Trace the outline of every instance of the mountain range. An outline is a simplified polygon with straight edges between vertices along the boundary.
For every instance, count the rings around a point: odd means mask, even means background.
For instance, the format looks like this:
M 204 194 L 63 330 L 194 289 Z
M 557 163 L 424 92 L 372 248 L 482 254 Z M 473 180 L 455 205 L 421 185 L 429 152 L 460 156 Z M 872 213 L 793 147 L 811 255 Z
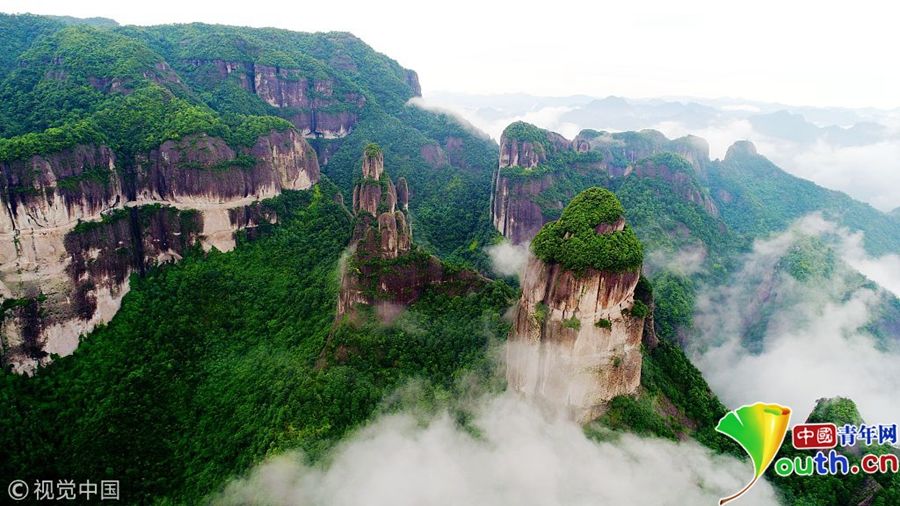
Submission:
M 0 196 L 4 209 L 0 224 L 0 351 L 5 369 L 0 376 L 0 475 L 21 478 L 120 479 L 127 503 L 198 503 L 209 499 L 267 457 L 296 449 L 317 463 L 352 433 L 386 410 L 398 389 L 419 380 L 418 404 L 433 410 L 467 394 L 467 384 L 495 393 L 507 389 L 563 407 L 596 439 L 613 432 L 700 443 L 716 454 L 740 456 L 740 449 L 713 431 L 726 410 L 704 368 L 706 342 L 701 301 L 743 274 L 758 245 L 813 215 L 843 233 L 860 234 L 861 255 L 878 259 L 900 251 L 900 219 L 780 169 L 746 140 L 733 143 L 722 158 L 711 157 L 708 141 L 692 135 L 672 139 L 647 127 L 664 117 L 699 126 L 713 111 L 699 104 L 634 107 L 619 99 L 579 102 L 566 121 L 617 118 L 632 131 L 580 130 L 572 139 L 520 120 L 506 125 L 497 141 L 450 114 L 422 106 L 419 76 L 347 32 L 311 33 L 214 25 L 119 26 L 107 20 L 0 14 Z M 857 327 L 891 351 L 897 343 L 900 308 L 896 295 L 856 271 L 833 238 L 806 227 L 777 257 L 773 276 L 761 280 L 738 332 L 743 355 L 764 354 L 783 305 L 833 281 L 842 287 L 828 302 L 838 303 L 864 289 L 873 313 Z M 827 504 L 832 496 L 859 504 L 892 505 L 900 491 L 892 478 L 807 481 L 769 478 L 785 503 Z M 753 117 L 753 127 L 799 142 L 859 143 L 885 135 L 882 128 L 861 122 L 850 128 L 814 126 L 788 112 Z M 499 247 L 508 247 L 522 258 L 514 276 L 498 275 Z M 458 408 L 454 417 L 468 431 L 470 415 Z M 505 362 L 497 365 L 498 349 L 506 346 Z

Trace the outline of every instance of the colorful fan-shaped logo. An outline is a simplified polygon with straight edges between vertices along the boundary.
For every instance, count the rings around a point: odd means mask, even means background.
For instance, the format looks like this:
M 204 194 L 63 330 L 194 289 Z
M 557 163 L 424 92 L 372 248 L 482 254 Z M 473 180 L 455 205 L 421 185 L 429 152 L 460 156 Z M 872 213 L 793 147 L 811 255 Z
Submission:
M 789 424 L 791 409 L 777 404 L 756 403 L 751 405 L 746 405 L 728 413 L 721 419 L 716 427 L 716 431 L 726 435 L 738 443 L 747 453 L 750 457 L 754 466 L 754 475 L 751 481 L 740 491 L 719 501 L 720 506 L 738 498 L 749 490 L 766 470 L 774 459 L 784 440 Z

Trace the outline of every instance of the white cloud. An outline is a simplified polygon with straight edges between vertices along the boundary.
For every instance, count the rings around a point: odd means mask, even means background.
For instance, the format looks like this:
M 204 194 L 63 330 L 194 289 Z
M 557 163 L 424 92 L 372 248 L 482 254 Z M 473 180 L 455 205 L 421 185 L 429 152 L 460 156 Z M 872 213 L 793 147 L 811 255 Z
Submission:
M 839 248 L 843 259 L 868 278 L 891 292 L 896 296 L 900 298 L 900 254 L 890 254 L 879 257 L 870 257 L 863 248 L 863 236 L 862 232 L 851 233 L 844 230 L 843 240 Z
M 466 115 L 462 114 L 456 109 L 442 106 L 434 104 L 430 101 L 422 97 L 414 97 L 407 101 L 408 106 L 416 107 L 424 110 L 446 115 L 451 117 L 456 120 L 459 124 L 469 132 L 478 137 L 485 138 L 490 138 L 486 130 L 481 129 L 470 120 Z
M 672 252 L 666 251 L 659 249 L 651 251 L 647 257 L 647 261 L 645 266 L 650 273 L 660 270 L 670 271 L 685 276 L 689 276 L 697 273 L 703 270 L 703 263 L 707 254 L 705 247 L 701 244 L 688 245 L 676 251 Z
M 900 205 L 900 139 L 893 140 L 858 146 L 833 146 L 820 141 L 809 147 L 797 147 L 787 146 L 779 148 L 773 155 L 773 161 L 786 170 L 798 176 L 806 178 L 826 187 L 842 191 L 883 211 L 888 211 Z
M 493 272 L 505 276 L 512 276 L 521 275 L 524 268 L 527 263 L 529 254 L 529 243 L 514 245 L 504 239 L 501 243 L 484 248 L 491 259 Z
M 839 254 L 865 255 L 860 250 L 847 249 L 846 244 L 858 244 L 859 239 L 815 215 L 799 221 L 789 230 L 772 238 L 757 241 L 752 251 L 744 260 L 744 268 L 722 287 L 700 292 L 695 322 L 700 333 L 690 345 L 693 359 L 715 391 L 729 407 L 760 401 L 777 402 L 793 407 L 796 421 L 806 417 L 819 397 L 845 396 L 854 400 L 867 420 L 874 423 L 900 421 L 900 406 L 895 400 L 900 387 L 900 355 L 896 348 L 896 340 L 883 344 L 861 328 L 871 321 L 874 310 L 885 300 L 883 292 L 853 286 L 851 273 L 837 274 L 829 279 L 802 283 L 788 276 L 775 274 L 777 263 L 799 235 L 837 234 Z M 772 312 L 761 342 L 761 352 L 755 355 L 743 346 L 741 339 L 751 326 L 766 315 L 766 306 Z
M 649 127 L 658 130 L 670 138 L 676 138 L 691 134 L 704 138 L 710 144 L 710 158 L 724 158 L 726 151 L 735 141 L 745 139 L 754 139 L 754 133 L 752 125 L 746 119 L 728 119 L 712 123 L 701 129 L 689 128 L 679 122 L 669 121 L 658 123 Z
M 717 499 L 739 490 L 752 475 L 752 464 L 713 453 L 694 442 L 677 443 L 628 435 L 599 444 L 588 439 L 578 425 L 558 415 L 543 413 L 514 394 L 482 399 L 471 424 L 478 429 L 477 436 L 460 428 L 446 412 L 424 422 L 408 413 L 382 417 L 344 442 L 320 465 L 304 464 L 301 455 L 288 453 L 265 462 L 244 478 L 233 482 L 212 503 L 221 505 L 252 504 L 309 506 L 317 505 L 342 506 L 365 504 L 371 506 L 491 505 L 502 506 L 559 506 L 716 504 Z M 745 505 L 777 504 L 771 485 L 762 481 L 740 500 Z

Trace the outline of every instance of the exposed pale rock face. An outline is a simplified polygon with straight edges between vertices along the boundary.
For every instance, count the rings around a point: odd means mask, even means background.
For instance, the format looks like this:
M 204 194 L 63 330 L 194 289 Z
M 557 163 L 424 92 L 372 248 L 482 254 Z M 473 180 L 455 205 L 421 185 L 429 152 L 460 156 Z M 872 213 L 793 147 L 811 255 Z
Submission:
M 252 201 L 277 195 L 284 189 L 306 189 L 319 179 L 319 168 L 315 154 L 307 142 L 294 129 L 283 132 L 273 132 L 258 139 L 256 144 L 245 155 L 251 166 L 241 166 L 236 152 L 221 139 L 204 135 L 189 136 L 179 141 L 167 141 L 147 155 L 139 157 L 136 164 L 136 195 L 134 199 L 137 203 L 151 203 L 160 202 L 193 206 L 215 205 L 248 199 Z
M 552 186 L 554 179 L 552 175 L 548 175 L 538 178 L 530 178 L 523 180 L 509 178 L 502 175 L 502 169 L 496 173 L 494 184 L 494 191 L 491 204 L 492 210 L 492 220 L 495 227 L 500 233 L 514 244 L 519 244 L 528 241 L 534 237 L 546 221 L 539 205 L 534 201 L 534 197 Z
M 672 146 L 672 151 L 687 160 L 695 169 L 700 174 L 706 174 L 705 167 L 710 161 L 710 150 L 709 143 L 704 139 L 700 137 L 692 135 L 687 135 L 671 142 Z
M 3 176 L 0 180 L 4 209 L 0 216 L 0 233 L 10 233 L 14 231 L 38 228 L 44 229 L 65 226 L 80 219 L 89 219 L 108 209 L 118 206 L 125 200 L 115 169 L 116 160 L 111 150 L 105 146 L 78 145 L 62 153 L 32 157 L 28 159 L 0 163 L 0 170 Z
M 401 176 L 398 180 L 396 189 L 398 202 L 399 206 L 405 211 L 408 211 L 409 197 L 409 191 L 408 184 L 406 179 Z
M 757 149 L 753 143 L 749 141 L 737 141 L 731 146 L 729 148 L 726 153 L 725 160 L 740 156 L 754 156 L 758 155 Z
M 420 83 L 418 75 L 414 70 L 406 69 L 406 81 L 412 90 L 415 97 L 421 97 L 422 95 Z
M 534 168 L 546 163 L 549 155 L 548 150 L 555 151 L 572 149 L 571 143 L 561 136 L 551 132 L 544 131 L 547 138 L 546 144 L 540 142 L 509 137 L 505 130 L 500 142 L 500 158 L 499 167 L 494 179 L 494 189 L 491 202 L 492 218 L 495 228 L 511 241 L 516 244 L 528 241 L 538 232 L 545 222 L 541 209 L 534 201 L 534 198 L 553 184 L 554 180 L 550 174 L 542 177 L 512 178 L 503 175 L 503 169 L 513 167 Z
M 216 247 L 224 252 L 234 247 L 234 231 L 278 218 L 261 214 L 253 204 L 287 189 L 307 189 L 320 178 L 315 152 L 298 132 L 291 130 L 260 136 L 255 145 L 238 153 L 219 138 L 199 135 L 167 142 L 151 152 L 138 156 L 130 167 L 122 168 L 110 149 L 103 146 L 77 146 L 58 153 L 0 164 L 3 176 L 0 180 L 0 294 L 5 298 L 41 298 L 9 312 L 0 324 L 0 345 L 3 361 L 23 373 L 48 360 L 48 353 L 68 354 L 74 350 L 80 335 L 111 319 L 128 289 L 128 276 L 133 272 L 141 273 L 148 265 L 180 259 L 187 247 L 198 240 L 206 250 Z M 77 228 L 80 222 L 99 222 Z
M 341 92 L 335 90 L 340 87 L 338 82 L 330 78 L 314 78 L 306 75 L 298 69 L 242 62 L 219 60 L 192 59 L 184 62 L 193 68 L 193 72 L 207 81 L 232 79 L 242 88 L 258 96 L 271 106 L 291 111 L 287 117 L 304 136 L 331 139 L 346 137 L 359 121 L 359 115 L 366 102 L 365 97 L 353 91 Z
M 360 220 L 354 233 L 354 241 L 363 245 L 357 252 L 366 255 L 374 255 L 384 258 L 395 258 L 409 251 L 412 245 L 410 228 L 405 212 L 408 205 L 408 187 L 405 179 L 401 178 L 399 182 L 403 191 L 402 195 L 406 201 L 398 211 L 398 190 L 384 171 L 383 154 L 380 149 L 367 149 L 362 166 L 363 180 L 353 188 L 353 211 L 360 219 L 365 213 L 376 219 L 371 220 L 367 217 Z
M 381 200 L 381 185 L 377 182 L 366 181 L 354 187 L 353 194 L 353 209 L 355 214 L 361 211 L 366 212 L 374 216 L 378 214 L 377 210 Z
M 528 168 L 532 168 L 537 166 L 546 161 L 547 157 L 546 151 L 543 145 L 539 143 L 530 141 L 522 141 L 518 139 L 513 139 L 502 137 L 500 147 L 500 167 L 511 167 L 516 166 Z
M 378 226 L 381 236 L 381 243 L 380 247 L 384 257 L 389 258 L 396 258 L 402 254 L 409 251 L 411 246 L 411 241 L 408 224 L 404 213 L 400 211 L 396 211 L 393 213 L 384 213 L 379 216 L 378 221 Z
M 379 180 L 384 170 L 384 165 L 383 152 L 380 151 L 367 153 L 364 158 L 362 169 L 364 178 L 369 179 Z
M 507 374 L 509 385 L 514 390 L 564 406 L 580 421 L 588 421 L 600 415 L 606 402 L 616 396 L 636 393 L 640 383 L 641 347 L 644 320 L 627 314 L 634 302 L 634 291 L 640 277 L 639 272 L 618 273 L 589 271 L 581 278 L 555 264 L 549 265 L 531 256 L 522 281 L 522 294 L 516 310 L 514 323 L 509 340 Z M 603 326 L 602 320 L 609 321 L 609 329 Z
M 445 151 L 441 147 L 440 145 L 435 142 L 423 145 L 420 149 L 420 154 L 427 164 L 434 168 L 438 168 L 446 166 L 449 164 L 448 157 Z

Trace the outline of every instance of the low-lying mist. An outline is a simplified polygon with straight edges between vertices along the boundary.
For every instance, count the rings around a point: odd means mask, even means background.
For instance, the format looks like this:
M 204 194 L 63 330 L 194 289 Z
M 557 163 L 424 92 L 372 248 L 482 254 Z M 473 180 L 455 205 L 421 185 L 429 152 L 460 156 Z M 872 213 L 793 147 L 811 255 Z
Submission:
M 472 420 L 463 427 L 445 410 L 425 419 L 408 412 L 382 416 L 340 444 L 323 463 L 308 464 L 299 453 L 288 453 L 267 460 L 242 478 L 229 483 L 212 502 L 218 505 L 258 504 L 307 506 L 318 505 L 423 506 L 434 505 L 559 506 L 716 504 L 719 498 L 741 488 L 752 474 L 752 465 L 729 456 L 718 455 L 692 441 L 679 443 L 620 434 L 600 443 L 587 438 L 579 425 L 558 414 L 544 412 L 517 395 L 508 393 L 478 398 L 471 412 Z M 741 500 L 746 505 L 776 504 L 774 490 L 763 481 Z
M 873 259 L 860 248 L 861 237 L 813 215 L 797 221 L 789 230 L 770 238 L 758 241 L 744 259 L 743 268 L 719 288 L 700 289 L 695 323 L 698 334 L 690 343 L 690 354 L 714 390 L 726 405 L 733 407 L 762 400 L 784 404 L 793 407 L 795 422 L 805 418 L 820 397 L 842 396 L 854 399 L 866 420 L 873 423 L 900 421 L 900 406 L 897 402 L 897 393 L 900 389 L 900 364 L 899 334 L 875 336 L 867 326 L 879 317 L 891 295 L 880 287 L 866 282 L 849 266 L 856 267 L 881 286 L 895 290 L 900 260 L 895 254 Z M 798 280 L 786 273 L 781 262 L 802 237 L 816 237 L 833 250 L 838 260 L 832 273 Z

